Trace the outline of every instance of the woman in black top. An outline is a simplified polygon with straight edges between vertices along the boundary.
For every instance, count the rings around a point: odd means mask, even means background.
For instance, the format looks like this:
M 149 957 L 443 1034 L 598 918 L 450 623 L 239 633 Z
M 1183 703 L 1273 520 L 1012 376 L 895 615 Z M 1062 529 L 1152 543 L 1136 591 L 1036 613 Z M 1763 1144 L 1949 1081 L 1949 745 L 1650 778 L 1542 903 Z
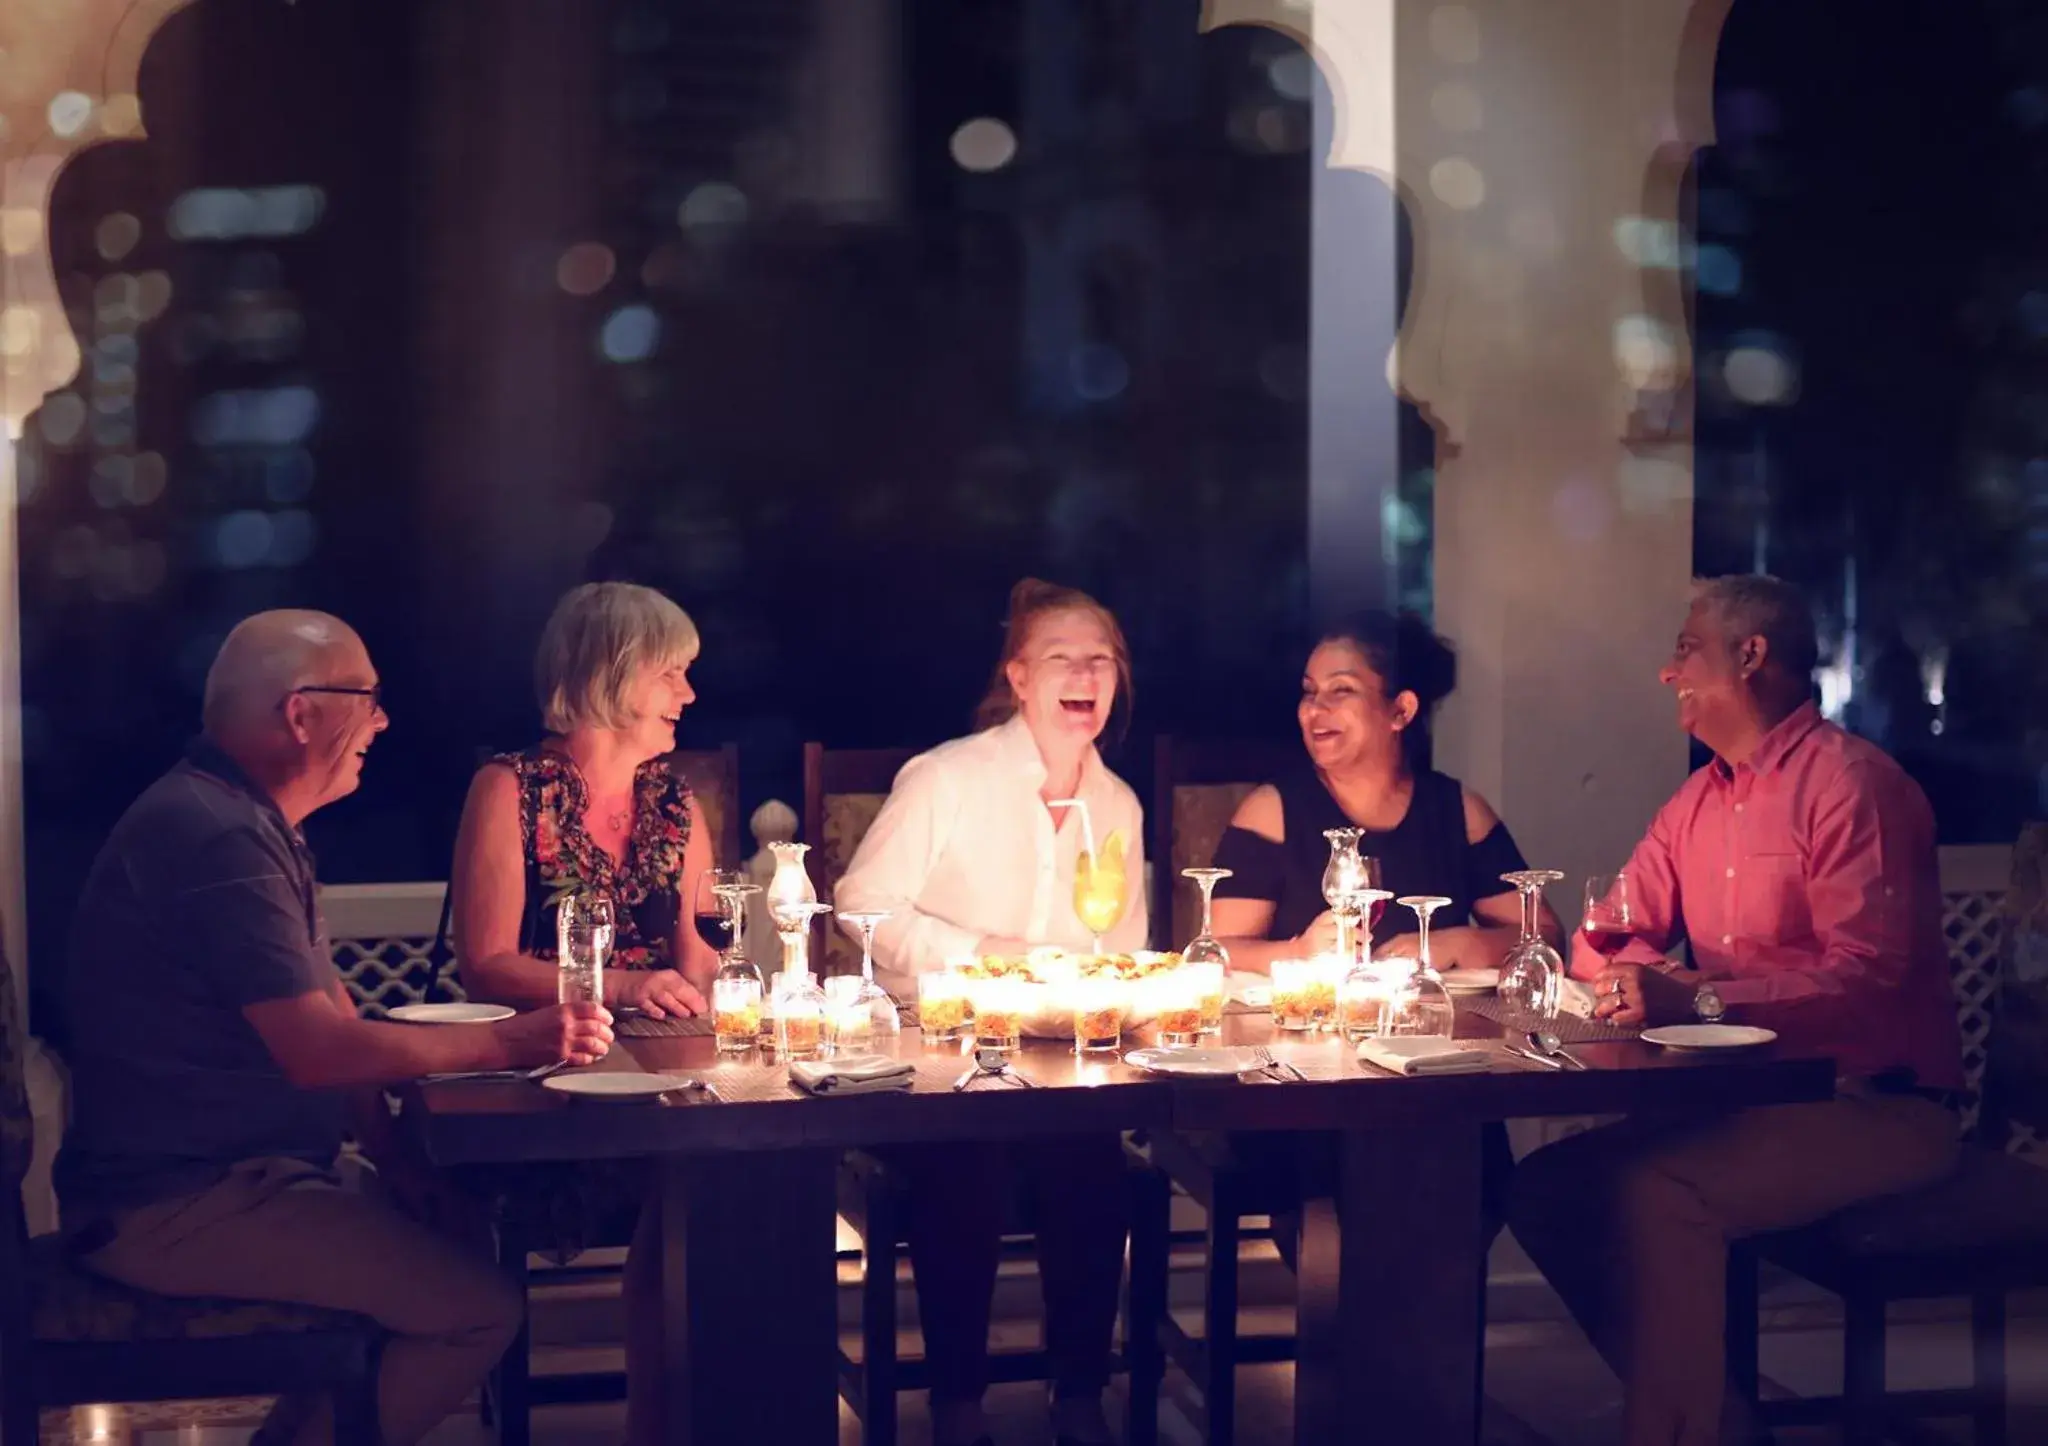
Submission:
M 1427 725 L 1432 710 L 1455 686 L 1455 657 L 1447 644 L 1414 616 L 1367 611 L 1326 630 L 1305 666 L 1298 716 L 1307 755 L 1300 765 L 1254 791 L 1240 805 L 1216 852 L 1215 865 L 1234 872 L 1216 886 L 1213 925 L 1237 968 L 1265 972 L 1275 958 L 1309 957 L 1335 948 L 1336 928 L 1322 895 L 1322 876 L 1330 854 L 1325 829 L 1361 827 L 1360 853 L 1379 859 L 1382 887 L 1397 895 L 1439 895 L 1452 900 L 1431 917 L 1431 955 L 1438 969 L 1496 967 L 1519 931 L 1519 899 L 1499 876 L 1527 867 L 1509 831 L 1483 797 L 1428 766 Z M 1390 904 L 1374 929 L 1375 953 L 1414 954 L 1414 914 Z M 1563 937 L 1557 921 L 1545 905 L 1541 926 L 1554 945 Z

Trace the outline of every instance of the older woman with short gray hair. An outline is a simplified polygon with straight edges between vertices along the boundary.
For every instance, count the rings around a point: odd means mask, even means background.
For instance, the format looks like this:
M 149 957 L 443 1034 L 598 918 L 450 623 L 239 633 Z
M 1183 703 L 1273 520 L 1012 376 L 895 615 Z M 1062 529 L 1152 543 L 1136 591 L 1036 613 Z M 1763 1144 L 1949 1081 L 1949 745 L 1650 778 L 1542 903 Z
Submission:
M 519 1006 L 556 1000 L 555 918 L 560 898 L 586 891 L 611 898 L 616 922 L 613 953 L 604 975 L 604 1004 L 655 1018 L 700 1013 L 718 959 L 691 927 L 684 904 L 715 860 L 691 788 L 663 758 L 676 748 L 676 721 L 696 697 L 686 675 L 700 648 L 697 630 L 683 609 L 654 589 L 615 581 L 578 586 L 560 600 L 544 628 L 536 656 L 534 683 L 545 737 L 525 751 L 497 756 L 478 771 L 464 808 L 452 873 L 455 954 L 469 996 Z M 643 1200 L 625 1271 L 629 1441 L 642 1446 L 662 1440 L 661 1275 L 658 1215 Z M 546 1215 L 563 1222 L 581 1217 L 581 1229 L 644 1193 L 636 1172 L 583 1169 L 565 1179 L 525 1183 L 528 1209 L 538 1194 L 563 1191 L 562 1210 L 549 1198 Z M 564 1238 L 557 1244 L 571 1250 L 587 1241 Z
M 717 957 L 686 925 L 685 899 L 713 858 L 689 784 L 662 759 L 676 748 L 676 721 L 695 697 L 686 675 L 700 648 L 696 628 L 682 608 L 652 588 L 610 581 L 577 587 L 562 598 L 544 628 L 535 663 L 536 691 L 545 737 L 528 750 L 496 756 L 479 771 L 464 808 L 452 873 L 456 958 L 470 995 L 520 1006 L 555 1001 L 554 918 L 560 898 L 585 891 L 610 898 L 618 919 L 604 1003 L 660 1016 L 699 1013 Z

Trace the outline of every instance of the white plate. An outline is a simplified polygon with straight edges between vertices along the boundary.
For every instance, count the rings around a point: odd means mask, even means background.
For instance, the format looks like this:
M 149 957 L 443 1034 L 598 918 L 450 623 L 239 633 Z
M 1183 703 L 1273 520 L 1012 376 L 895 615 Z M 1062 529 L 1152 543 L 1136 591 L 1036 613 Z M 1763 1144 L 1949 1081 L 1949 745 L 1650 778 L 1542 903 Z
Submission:
M 1129 1051 L 1123 1056 L 1126 1063 L 1149 1072 L 1196 1077 L 1227 1078 L 1258 1070 L 1261 1066 L 1252 1050 L 1246 1047 L 1169 1046 L 1140 1048 Z
M 418 1003 L 399 1006 L 387 1011 L 387 1017 L 394 1021 L 418 1024 L 488 1023 L 514 1017 L 516 1011 L 506 1006 L 480 1003 Z
M 644 1099 L 689 1087 L 693 1081 L 684 1076 L 614 1071 L 585 1073 L 564 1073 L 552 1075 L 541 1081 L 542 1087 L 576 1097 L 596 1100 L 621 1101 Z
M 1483 993 L 1495 991 L 1499 986 L 1500 974 L 1499 969 L 1454 969 L 1440 975 L 1446 988 L 1451 993 Z
M 1752 1026 L 1695 1024 L 1659 1027 L 1644 1031 L 1640 1037 L 1644 1042 L 1675 1049 L 1749 1048 L 1771 1043 L 1779 1036 L 1772 1030 Z

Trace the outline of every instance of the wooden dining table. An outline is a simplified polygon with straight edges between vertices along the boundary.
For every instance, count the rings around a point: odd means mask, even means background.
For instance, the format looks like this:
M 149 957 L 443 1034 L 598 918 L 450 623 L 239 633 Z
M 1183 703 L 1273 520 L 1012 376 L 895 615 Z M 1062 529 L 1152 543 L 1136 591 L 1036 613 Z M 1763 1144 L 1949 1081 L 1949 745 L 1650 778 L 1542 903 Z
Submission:
M 1335 1190 L 1304 1208 L 1300 1251 L 1294 1441 L 1466 1444 L 1477 1440 L 1485 1258 L 1480 1166 L 1484 1127 L 1503 1119 L 1658 1111 L 1677 1114 L 1827 1098 L 1834 1086 L 1833 1063 L 1765 1049 L 1678 1053 L 1632 1040 L 1572 1045 L 1587 1069 L 1552 1070 L 1507 1052 L 1501 1025 L 1461 1008 L 1458 1031 L 1498 1056 L 1484 1073 L 1402 1078 L 1361 1063 L 1341 1038 L 1277 1032 L 1266 1014 L 1232 1014 L 1220 1044 L 1265 1045 L 1307 1080 L 1164 1078 L 1107 1055 L 1077 1057 L 1070 1046 L 1031 1040 L 1011 1061 L 1036 1087 L 986 1080 L 952 1088 L 972 1062 L 959 1046 L 925 1047 L 913 1027 L 879 1047 L 914 1066 L 912 1090 L 812 1098 L 793 1088 L 782 1064 L 754 1053 L 719 1057 L 712 1037 L 622 1038 L 598 1069 L 673 1074 L 710 1083 L 631 1103 L 579 1101 L 526 1081 L 426 1082 L 407 1091 L 402 1114 L 433 1161 L 451 1167 L 647 1157 L 657 1162 L 664 1247 L 665 1355 L 672 1442 L 823 1443 L 837 1441 L 835 1169 L 848 1148 L 1138 1130 L 1317 1132 L 1334 1140 Z

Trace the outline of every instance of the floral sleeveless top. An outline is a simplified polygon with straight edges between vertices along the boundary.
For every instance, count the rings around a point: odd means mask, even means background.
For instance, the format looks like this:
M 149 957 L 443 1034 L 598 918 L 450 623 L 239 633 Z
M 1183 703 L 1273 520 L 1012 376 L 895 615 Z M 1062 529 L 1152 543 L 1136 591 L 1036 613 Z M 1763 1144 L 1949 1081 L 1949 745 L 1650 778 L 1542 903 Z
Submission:
M 522 952 L 545 960 L 556 954 L 556 916 L 561 898 L 572 892 L 602 893 L 613 901 L 616 929 L 610 967 L 625 969 L 670 968 L 680 918 L 685 854 L 691 823 L 691 789 L 682 776 L 659 759 L 642 764 L 635 777 L 632 826 L 623 861 L 616 861 L 585 830 L 589 793 L 581 772 L 565 755 L 538 745 L 523 752 L 496 756 L 490 762 L 512 769 L 519 783 L 521 844 L 526 865 L 525 905 L 519 946 Z

